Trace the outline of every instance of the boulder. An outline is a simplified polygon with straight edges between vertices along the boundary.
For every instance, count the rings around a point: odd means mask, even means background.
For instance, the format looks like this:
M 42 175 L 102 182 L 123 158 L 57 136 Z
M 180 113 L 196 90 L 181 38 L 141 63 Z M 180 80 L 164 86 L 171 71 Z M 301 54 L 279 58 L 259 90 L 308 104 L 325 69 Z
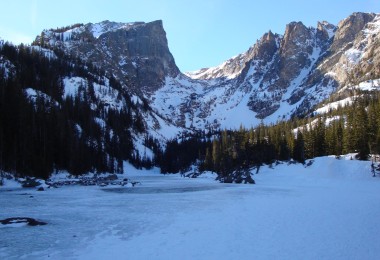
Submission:
M 8 225 L 21 223 L 25 223 L 30 226 L 35 226 L 44 225 L 48 224 L 45 222 L 39 221 L 35 219 L 27 217 L 11 217 L 13 218 L 9 218 L 1 220 L 0 219 L 0 223 L 3 225 Z
M 34 179 L 28 178 L 26 180 L 22 182 L 22 187 L 25 188 L 33 188 L 37 187 L 41 185 L 41 183 Z

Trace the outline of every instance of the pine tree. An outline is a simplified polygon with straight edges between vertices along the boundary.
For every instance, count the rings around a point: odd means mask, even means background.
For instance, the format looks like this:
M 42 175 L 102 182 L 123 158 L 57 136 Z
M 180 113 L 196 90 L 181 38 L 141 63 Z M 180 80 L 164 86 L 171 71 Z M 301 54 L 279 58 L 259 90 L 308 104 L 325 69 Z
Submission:
M 358 153 L 358 158 L 362 160 L 366 160 L 368 156 L 369 152 L 369 148 L 368 143 L 369 139 L 368 132 L 368 117 L 363 102 L 360 102 L 358 106 L 355 110 L 355 114 L 353 128 L 353 140 L 352 140 Z
M 294 142 L 295 142 L 293 152 L 293 159 L 301 163 L 304 163 L 305 161 L 305 149 L 304 138 L 302 132 L 299 130 L 298 129 L 296 138 Z

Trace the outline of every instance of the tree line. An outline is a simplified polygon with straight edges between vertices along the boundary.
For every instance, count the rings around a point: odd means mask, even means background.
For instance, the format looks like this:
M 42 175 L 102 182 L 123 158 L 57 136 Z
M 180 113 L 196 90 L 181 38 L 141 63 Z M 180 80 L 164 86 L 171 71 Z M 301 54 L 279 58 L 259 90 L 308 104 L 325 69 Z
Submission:
M 226 176 L 237 170 L 254 168 L 258 169 L 261 165 L 273 163 L 277 160 L 282 161 L 288 161 L 292 159 L 297 162 L 302 163 L 309 159 L 320 156 L 356 153 L 358 159 L 367 160 L 369 154 L 378 154 L 380 150 L 380 93 L 376 91 L 372 92 L 364 91 L 356 91 L 352 103 L 341 106 L 322 115 L 316 115 L 303 119 L 295 118 L 270 125 L 261 124 L 255 128 L 247 129 L 241 126 L 239 130 L 205 131 L 194 135 L 168 141 L 160 166 L 163 173 L 172 173 L 188 170 L 191 165 L 196 164 L 201 172 L 206 170 L 216 172 L 221 176 Z

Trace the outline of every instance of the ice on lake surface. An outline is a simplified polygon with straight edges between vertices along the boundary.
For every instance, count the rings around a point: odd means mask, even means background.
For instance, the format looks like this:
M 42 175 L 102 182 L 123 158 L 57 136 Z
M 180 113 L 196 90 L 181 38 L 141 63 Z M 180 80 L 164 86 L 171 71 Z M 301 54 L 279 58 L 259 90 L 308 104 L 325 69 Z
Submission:
M 0 189 L 0 219 L 11 217 L 30 217 L 49 223 L 44 226 L 0 227 L 0 259 L 281 259 L 377 259 L 380 254 L 380 243 L 378 243 L 380 207 L 380 178 L 372 178 L 367 164 L 355 161 L 340 161 L 326 157 L 316 161 L 312 167 L 306 168 L 300 165 L 280 165 L 272 169 L 265 167 L 255 177 L 257 185 L 231 185 L 221 184 L 210 179 L 195 179 L 181 178 L 177 175 L 159 175 L 157 171 L 149 172 L 136 171 L 131 178 L 142 183 L 133 187 L 84 187 L 72 186 L 39 192 L 27 189 Z

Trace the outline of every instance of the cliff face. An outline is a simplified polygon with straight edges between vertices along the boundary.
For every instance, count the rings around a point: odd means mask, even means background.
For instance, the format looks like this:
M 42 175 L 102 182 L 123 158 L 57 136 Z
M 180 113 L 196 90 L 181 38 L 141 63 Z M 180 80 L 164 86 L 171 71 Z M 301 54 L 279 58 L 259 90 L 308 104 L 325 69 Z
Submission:
M 166 34 L 163 28 L 162 21 L 156 21 L 149 23 L 117 23 L 105 21 L 98 24 L 93 24 L 79 25 L 68 30 L 49 30 L 45 31 L 36 39 L 36 43 L 43 43 L 49 47 L 57 47 L 73 55 L 77 55 L 83 60 L 99 67 L 114 75 L 122 83 L 138 93 L 145 92 L 153 92 L 162 86 L 166 76 L 175 77 L 178 75 L 179 71 L 171 54 L 168 48 Z

